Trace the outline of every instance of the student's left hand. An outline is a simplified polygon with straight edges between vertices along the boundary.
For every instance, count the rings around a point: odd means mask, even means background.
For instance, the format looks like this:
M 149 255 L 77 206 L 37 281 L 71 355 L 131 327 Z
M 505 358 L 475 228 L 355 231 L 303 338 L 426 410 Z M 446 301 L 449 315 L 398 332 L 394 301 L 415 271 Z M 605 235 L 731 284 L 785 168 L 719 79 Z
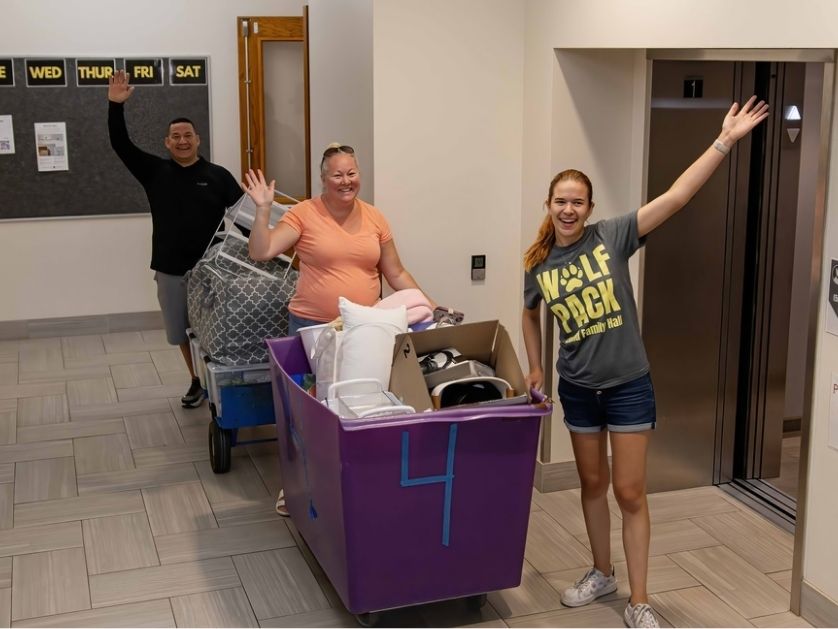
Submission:
M 752 96 L 740 110 L 738 103 L 733 103 L 722 124 L 722 132 L 718 139 L 729 147 L 748 133 L 769 115 L 769 105 L 761 100 L 755 104 L 757 96 Z

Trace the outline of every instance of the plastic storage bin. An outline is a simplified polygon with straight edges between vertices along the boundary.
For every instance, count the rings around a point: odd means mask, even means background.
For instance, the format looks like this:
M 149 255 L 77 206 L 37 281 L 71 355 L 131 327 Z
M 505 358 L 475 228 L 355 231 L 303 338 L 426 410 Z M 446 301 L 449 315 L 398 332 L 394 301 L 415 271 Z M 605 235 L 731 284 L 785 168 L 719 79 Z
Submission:
M 308 371 L 309 367 L 300 338 L 268 339 L 280 458 L 286 501 L 294 522 L 350 612 L 360 614 L 459 597 L 479 597 L 488 592 L 520 585 L 529 515 L 540 419 L 551 412 L 550 404 L 451 409 L 364 420 L 342 419 L 299 387 L 290 376 Z

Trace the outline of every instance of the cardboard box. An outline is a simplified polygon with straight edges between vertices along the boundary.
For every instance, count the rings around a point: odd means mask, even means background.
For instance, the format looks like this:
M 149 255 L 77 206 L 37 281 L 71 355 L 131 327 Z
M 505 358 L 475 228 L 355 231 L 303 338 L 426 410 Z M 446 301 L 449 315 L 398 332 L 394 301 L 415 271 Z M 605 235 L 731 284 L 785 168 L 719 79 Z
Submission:
M 502 378 L 510 384 L 514 396 L 526 395 L 523 375 L 516 353 L 506 330 L 498 321 L 485 321 L 416 332 L 410 332 L 396 336 L 389 389 L 394 394 L 405 404 L 414 407 L 417 412 L 433 409 L 432 401 L 418 361 L 418 356 L 450 347 L 456 348 L 462 355 L 462 360 L 477 360 L 492 367 L 497 377 Z

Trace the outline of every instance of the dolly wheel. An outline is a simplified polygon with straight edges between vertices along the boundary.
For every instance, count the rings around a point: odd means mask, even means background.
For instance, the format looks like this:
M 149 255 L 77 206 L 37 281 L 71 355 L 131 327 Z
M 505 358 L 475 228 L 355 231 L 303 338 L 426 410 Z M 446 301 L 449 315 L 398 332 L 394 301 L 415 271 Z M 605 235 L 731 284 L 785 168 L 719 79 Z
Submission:
M 377 627 L 381 620 L 381 612 L 368 612 L 366 613 L 356 614 L 355 616 L 356 620 L 360 626 L 365 627 Z
M 470 596 L 466 598 L 466 602 L 467 606 L 470 611 L 479 611 L 486 605 L 488 597 L 486 593 Z
M 209 431 L 208 435 L 210 459 L 211 467 L 214 473 L 219 474 L 229 472 L 231 465 L 231 447 L 232 439 L 230 430 L 220 428 L 214 419 L 209 422 Z

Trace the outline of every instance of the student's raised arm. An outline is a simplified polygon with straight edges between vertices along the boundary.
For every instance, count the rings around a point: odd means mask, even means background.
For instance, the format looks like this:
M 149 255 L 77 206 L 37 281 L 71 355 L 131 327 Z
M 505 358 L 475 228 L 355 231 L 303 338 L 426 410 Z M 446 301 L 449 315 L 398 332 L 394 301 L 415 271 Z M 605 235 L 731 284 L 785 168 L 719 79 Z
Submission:
M 710 177 L 736 142 L 747 134 L 768 116 L 770 106 L 762 101 L 756 103 L 756 96 L 752 96 L 740 110 L 738 103 L 733 104 L 724 119 L 720 135 L 700 157 L 681 174 L 668 190 L 639 209 L 637 216 L 638 236 L 645 236 L 685 206 Z

